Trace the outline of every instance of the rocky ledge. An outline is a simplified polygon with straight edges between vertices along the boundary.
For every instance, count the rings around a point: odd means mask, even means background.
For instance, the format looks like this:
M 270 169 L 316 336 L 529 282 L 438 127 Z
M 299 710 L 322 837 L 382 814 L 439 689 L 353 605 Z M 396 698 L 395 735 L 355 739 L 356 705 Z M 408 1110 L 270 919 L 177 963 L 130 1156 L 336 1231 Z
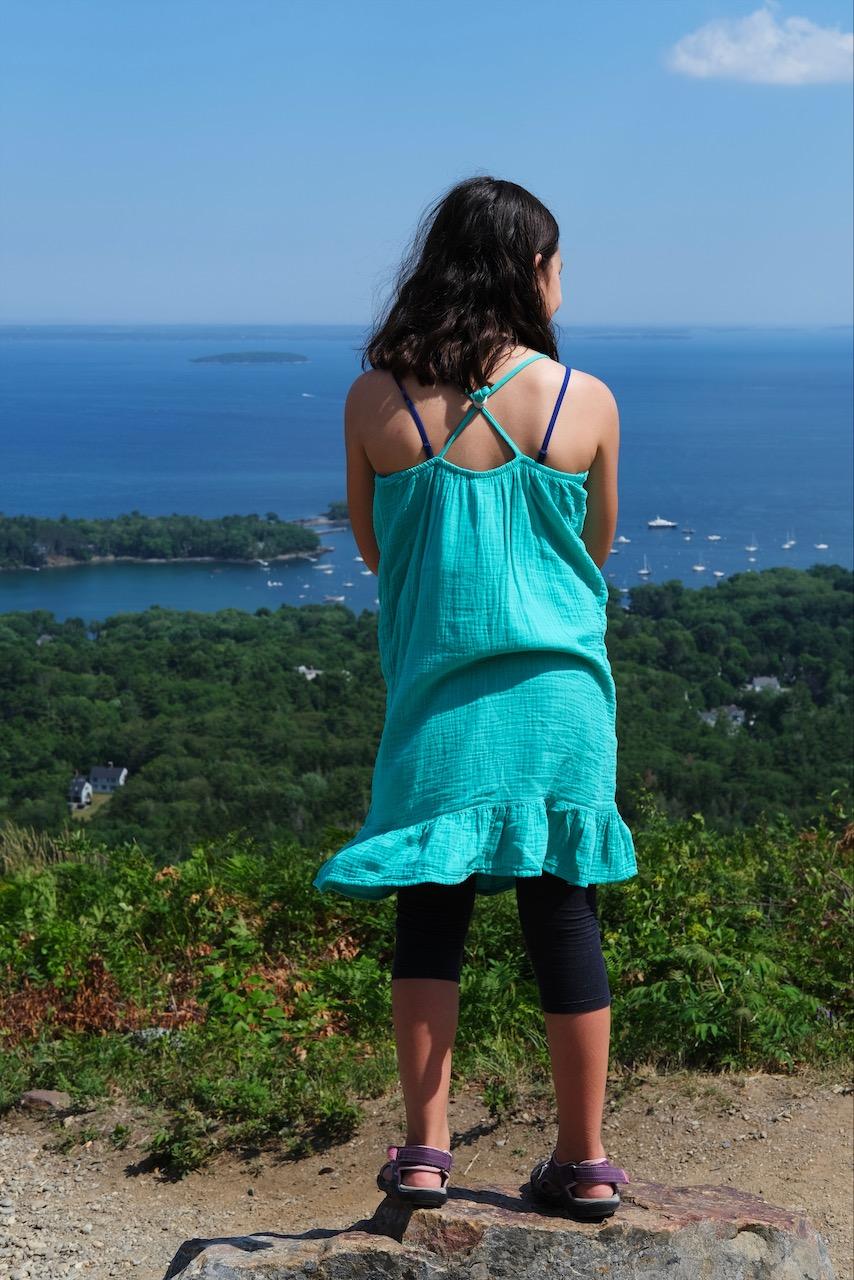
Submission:
M 529 1188 L 493 1185 L 451 1188 L 447 1204 L 440 1209 L 411 1209 L 386 1197 L 371 1218 L 340 1229 L 316 1229 L 292 1235 L 280 1230 L 185 1242 L 175 1255 L 164 1280 L 381 1280 L 576 1280 L 580 1276 L 616 1280 L 764 1280 L 834 1280 L 826 1243 L 800 1211 L 778 1207 L 730 1187 L 709 1185 L 672 1187 L 652 1182 L 633 1183 L 623 1189 L 623 1204 L 616 1215 L 599 1223 L 577 1223 L 561 1213 L 542 1209 L 530 1201 Z

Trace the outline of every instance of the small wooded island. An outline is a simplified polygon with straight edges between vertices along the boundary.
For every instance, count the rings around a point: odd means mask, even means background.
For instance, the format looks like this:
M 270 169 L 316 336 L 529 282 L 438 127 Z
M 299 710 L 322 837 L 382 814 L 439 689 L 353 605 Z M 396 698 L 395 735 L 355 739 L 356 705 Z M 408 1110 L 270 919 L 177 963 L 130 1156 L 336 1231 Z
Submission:
M 282 364 L 307 363 L 309 358 L 299 353 L 285 352 L 270 352 L 266 351 L 256 352 L 245 352 L 227 353 L 191 358 L 191 362 L 198 363 L 208 363 L 231 364 L 239 363 L 260 364 L 267 363 Z
M 242 562 L 281 560 L 325 552 L 318 534 L 301 522 L 283 522 L 276 513 L 226 516 L 212 520 L 190 515 L 147 516 L 135 510 L 130 513 L 103 519 L 74 519 L 0 515 L 0 570 L 36 569 L 120 560 L 156 562 L 203 560 Z

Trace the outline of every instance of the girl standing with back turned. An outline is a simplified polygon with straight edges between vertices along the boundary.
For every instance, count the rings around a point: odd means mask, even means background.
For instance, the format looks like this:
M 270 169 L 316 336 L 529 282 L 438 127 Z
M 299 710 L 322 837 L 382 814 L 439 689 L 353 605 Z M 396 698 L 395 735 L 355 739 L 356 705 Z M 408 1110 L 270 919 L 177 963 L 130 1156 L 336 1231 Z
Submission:
M 477 176 L 454 186 L 428 210 L 399 274 L 392 304 L 364 349 L 371 368 L 353 382 L 345 406 L 349 514 L 365 564 L 378 574 L 378 644 L 387 693 L 385 723 L 375 762 L 371 803 L 363 828 L 319 867 L 314 886 L 373 901 L 396 893 L 396 941 L 391 975 L 393 1017 L 407 1120 L 406 1144 L 389 1147 L 377 1186 L 417 1206 L 444 1204 L 452 1162 L 447 1107 L 464 943 L 476 895 L 515 889 L 523 938 L 537 979 L 548 1039 L 560 1126 L 554 1151 L 531 1171 L 532 1195 L 584 1219 L 614 1213 L 626 1172 L 610 1164 L 600 1138 L 610 1041 L 610 995 L 596 910 L 596 884 L 626 880 L 637 872 L 632 836 L 616 807 L 615 689 L 605 644 L 608 587 L 601 571 L 616 529 L 619 426 L 614 396 L 598 378 L 560 364 L 551 320 L 561 303 L 559 229 L 553 215 L 527 190 L 509 181 Z

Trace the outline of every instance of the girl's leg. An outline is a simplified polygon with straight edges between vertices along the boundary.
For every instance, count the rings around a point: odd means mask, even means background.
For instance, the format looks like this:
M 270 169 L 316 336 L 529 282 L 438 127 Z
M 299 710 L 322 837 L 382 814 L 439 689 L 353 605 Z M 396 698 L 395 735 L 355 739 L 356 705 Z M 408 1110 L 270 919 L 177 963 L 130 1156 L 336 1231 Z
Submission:
M 400 887 L 397 891 L 396 940 L 392 971 L 392 1006 L 399 1069 L 407 1117 L 406 1143 L 449 1149 L 448 1099 L 452 1058 L 459 1008 L 459 985 L 464 944 L 474 904 L 474 875 L 460 883 L 447 885 L 430 882 Z M 441 1174 L 425 1171 L 404 1171 L 400 1179 L 409 1186 L 441 1186 Z
M 538 877 L 518 877 L 515 883 L 520 920 L 526 945 L 538 982 L 546 1026 L 559 1120 L 555 1157 L 559 1162 L 593 1160 L 606 1155 L 600 1136 L 609 1058 L 611 998 L 596 911 L 596 886 L 576 886 L 545 871 Z M 611 1184 L 586 1184 L 574 1188 L 573 1194 L 593 1198 L 613 1194 Z

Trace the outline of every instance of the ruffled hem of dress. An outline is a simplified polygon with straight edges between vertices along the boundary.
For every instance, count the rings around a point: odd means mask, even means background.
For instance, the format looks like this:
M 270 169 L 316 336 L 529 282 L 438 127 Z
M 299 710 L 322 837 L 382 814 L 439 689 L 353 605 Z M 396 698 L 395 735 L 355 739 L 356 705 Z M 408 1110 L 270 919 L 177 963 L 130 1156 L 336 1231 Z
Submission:
M 393 894 L 398 887 L 425 882 L 454 884 L 476 874 L 475 888 L 478 894 L 491 895 L 513 888 L 516 877 L 540 875 L 544 870 L 581 886 L 627 880 L 638 872 L 632 835 L 614 803 L 598 808 L 563 800 L 537 800 L 482 804 L 451 812 L 409 826 L 371 833 L 367 823 L 354 837 L 322 864 L 311 884 L 322 892 L 333 891 L 355 899 L 379 900 Z

